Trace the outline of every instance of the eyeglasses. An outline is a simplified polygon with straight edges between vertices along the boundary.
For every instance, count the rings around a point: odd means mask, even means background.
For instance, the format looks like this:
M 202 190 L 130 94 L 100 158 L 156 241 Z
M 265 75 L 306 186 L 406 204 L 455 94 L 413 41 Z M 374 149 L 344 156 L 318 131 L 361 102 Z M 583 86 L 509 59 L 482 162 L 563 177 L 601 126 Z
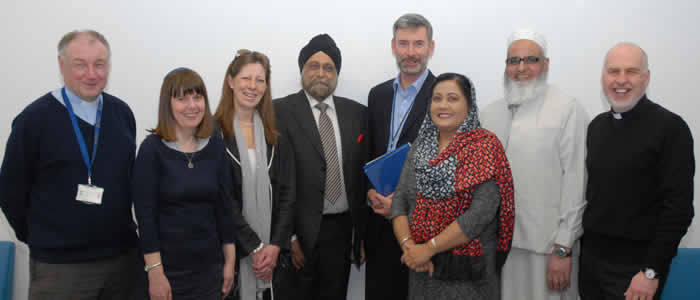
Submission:
M 506 59 L 505 61 L 507 65 L 519 65 L 522 61 L 526 64 L 534 64 L 539 62 L 542 58 L 540 57 L 535 56 L 519 57 L 514 56 Z
M 324 72 L 333 73 L 331 72 L 336 72 L 336 69 L 334 65 L 330 63 L 326 63 L 322 65 L 320 63 L 316 62 L 311 62 L 308 66 L 307 68 L 311 71 L 316 72 L 323 68 Z

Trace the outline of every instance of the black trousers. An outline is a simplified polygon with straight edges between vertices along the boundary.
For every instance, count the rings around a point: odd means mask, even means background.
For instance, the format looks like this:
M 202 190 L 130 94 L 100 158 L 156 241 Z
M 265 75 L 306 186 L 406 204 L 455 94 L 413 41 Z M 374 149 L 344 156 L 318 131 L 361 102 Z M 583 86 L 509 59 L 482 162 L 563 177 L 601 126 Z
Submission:
M 614 300 L 625 299 L 624 293 L 628 288 L 632 279 L 643 267 L 640 263 L 621 262 L 617 259 L 599 255 L 600 251 L 595 251 L 594 247 L 599 247 L 602 245 L 593 245 L 583 237 L 581 246 L 579 284 L 579 293 L 582 300 Z M 659 286 L 654 296 L 655 300 L 659 300 L 668 274 L 669 268 L 662 270 L 655 270 L 661 274 L 659 281 Z
M 327 215 L 323 216 L 320 230 L 317 242 L 312 253 L 305 253 L 305 265 L 298 273 L 298 284 L 297 299 L 310 300 L 337 300 L 346 299 L 351 261 L 352 239 L 352 221 L 350 213 Z
M 367 240 L 365 242 L 366 261 L 365 296 L 365 300 L 385 300 L 389 299 L 404 300 L 407 298 L 408 288 L 408 268 L 402 264 L 400 260 L 403 253 L 394 236 L 392 224 L 381 215 L 372 214 L 369 219 Z

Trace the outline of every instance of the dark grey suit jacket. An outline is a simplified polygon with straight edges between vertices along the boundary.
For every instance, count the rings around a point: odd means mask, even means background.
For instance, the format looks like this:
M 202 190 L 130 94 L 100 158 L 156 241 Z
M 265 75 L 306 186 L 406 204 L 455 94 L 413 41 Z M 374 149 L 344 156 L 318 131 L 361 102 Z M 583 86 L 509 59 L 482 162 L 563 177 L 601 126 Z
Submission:
M 296 199 L 293 231 L 297 236 L 305 254 L 310 254 L 314 248 L 320 230 L 323 207 L 326 165 L 320 135 L 305 92 L 301 91 L 273 101 L 281 134 L 287 137 L 295 157 L 296 175 Z M 346 192 L 353 223 L 354 235 L 353 253 L 356 262 L 359 262 L 361 234 L 365 232 L 366 212 L 366 187 L 364 174 L 362 168 L 367 159 L 366 125 L 366 107 L 358 102 L 343 97 L 333 96 L 341 139 L 343 172 Z

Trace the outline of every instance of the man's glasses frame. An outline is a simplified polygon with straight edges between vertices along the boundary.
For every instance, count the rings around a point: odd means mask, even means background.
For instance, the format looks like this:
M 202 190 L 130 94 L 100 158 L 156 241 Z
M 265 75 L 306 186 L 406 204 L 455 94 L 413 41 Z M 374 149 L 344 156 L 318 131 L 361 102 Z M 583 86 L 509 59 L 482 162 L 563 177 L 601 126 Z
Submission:
M 508 65 L 519 65 L 522 61 L 526 64 L 535 64 L 539 62 L 539 61 L 543 59 L 542 57 L 534 56 L 520 57 L 514 56 L 506 59 L 505 62 Z

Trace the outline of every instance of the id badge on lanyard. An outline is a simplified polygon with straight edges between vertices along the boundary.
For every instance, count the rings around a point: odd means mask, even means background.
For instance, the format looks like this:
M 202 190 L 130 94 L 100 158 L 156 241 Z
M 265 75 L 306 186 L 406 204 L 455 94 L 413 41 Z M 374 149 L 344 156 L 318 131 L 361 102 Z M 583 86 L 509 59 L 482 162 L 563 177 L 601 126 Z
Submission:
M 402 131 L 408 116 L 410 113 L 415 102 L 411 102 L 411 103 L 405 113 L 404 113 L 398 126 L 398 128 L 395 128 L 394 123 L 394 115 L 396 112 L 395 98 L 392 104 L 392 111 L 390 123 L 390 139 L 388 144 L 387 153 L 388 153 L 396 149 L 401 132 Z
M 76 197 L 76 200 L 80 201 L 87 204 L 94 204 L 101 205 L 102 197 L 104 190 L 103 188 L 94 185 L 86 184 L 79 184 Z
M 97 152 L 103 103 L 99 101 L 98 105 L 95 124 L 94 137 L 92 156 L 89 157 L 84 138 L 81 132 L 72 106 L 65 91 L 65 87 L 63 87 L 61 91 L 64 103 L 69 114 L 76 137 L 78 143 L 80 148 L 81 155 L 88 171 L 88 175 L 87 184 L 78 184 L 77 189 L 76 200 L 84 203 L 101 205 L 102 201 L 102 197 L 104 189 L 98 186 L 92 185 L 92 167 Z

